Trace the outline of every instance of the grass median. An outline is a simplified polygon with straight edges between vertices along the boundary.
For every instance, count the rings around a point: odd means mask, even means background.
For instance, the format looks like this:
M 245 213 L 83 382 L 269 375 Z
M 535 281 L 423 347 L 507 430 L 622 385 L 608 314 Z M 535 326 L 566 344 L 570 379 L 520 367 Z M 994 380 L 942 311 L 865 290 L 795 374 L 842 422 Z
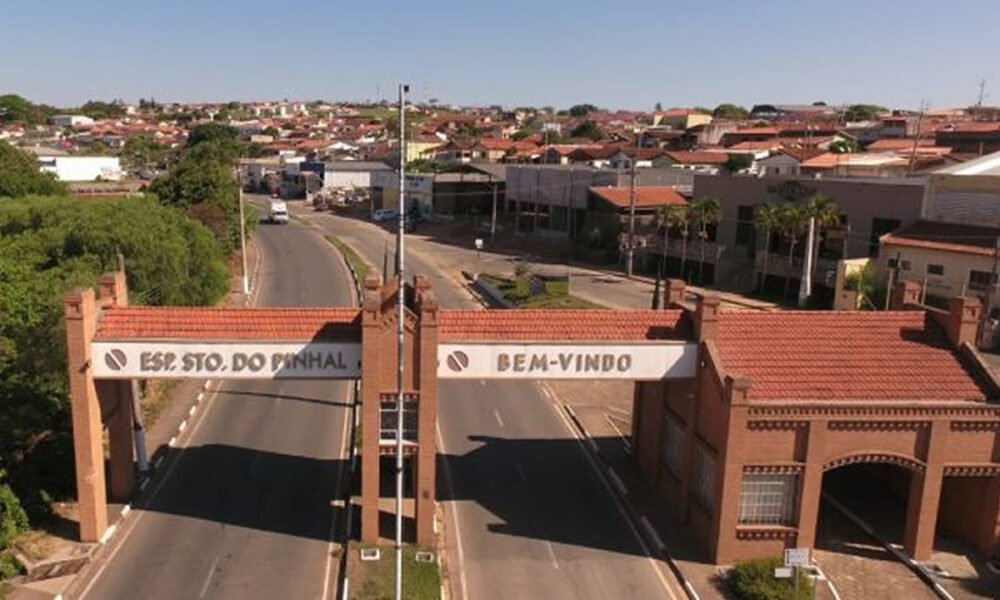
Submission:
M 325 236 L 328 242 L 337 248 L 351 267 L 358 279 L 359 284 L 363 284 L 364 280 L 371 271 L 371 267 L 352 247 L 334 235 L 330 234 Z
M 359 555 L 360 549 L 372 546 L 353 542 L 349 544 L 347 565 L 349 584 L 349 599 L 354 600 L 379 600 L 393 597 L 395 577 L 395 552 L 393 548 L 384 546 L 380 548 L 382 557 L 377 561 L 361 561 Z M 403 548 L 403 567 L 402 596 L 408 600 L 439 600 L 441 596 L 441 580 L 437 562 L 417 562 L 415 558 L 419 548 L 408 546 Z

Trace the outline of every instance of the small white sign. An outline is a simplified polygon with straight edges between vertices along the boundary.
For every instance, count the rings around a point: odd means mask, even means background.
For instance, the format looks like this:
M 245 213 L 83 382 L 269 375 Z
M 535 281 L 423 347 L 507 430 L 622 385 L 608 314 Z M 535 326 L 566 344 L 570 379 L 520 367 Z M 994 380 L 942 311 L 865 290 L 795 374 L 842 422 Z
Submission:
M 784 550 L 784 565 L 787 567 L 798 567 L 810 565 L 810 548 L 793 548 Z
M 124 342 L 93 342 L 91 352 L 94 377 L 109 379 L 142 378 L 154 379 L 201 378 L 236 379 L 355 379 L 360 377 L 361 343 L 236 343 Z
M 641 344 L 517 344 L 492 343 L 438 344 L 438 377 L 442 379 L 527 379 L 531 380 L 586 379 L 660 380 L 668 378 L 689 378 L 696 374 L 697 344 L 682 342 L 661 342 Z
M 476 238 L 475 241 L 475 246 L 477 250 L 481 250 L 484 246 L 484 242 L 482 238 Z
M 778 567 L 774 569 L 774 577 L 779 579 L 786 578 L 791 578 L 793 575 L 793 571 L 792 567 Z

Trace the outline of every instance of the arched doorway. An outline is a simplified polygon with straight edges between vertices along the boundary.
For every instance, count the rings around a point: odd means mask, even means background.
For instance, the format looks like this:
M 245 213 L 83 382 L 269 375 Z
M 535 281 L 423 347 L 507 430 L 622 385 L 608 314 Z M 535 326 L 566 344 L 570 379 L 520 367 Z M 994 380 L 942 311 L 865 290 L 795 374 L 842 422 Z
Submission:
M 925 466 L 920 462 L 905 456 L 890 454 L 863 454 L 839 458 L 826 464 L 822 480 L 820 509 L 817 521 L 816 544 L 817 548 L 848 554 L 863 555 L 879 554 L 885 552 L 878 540 L 904 547 L 908 526 L 912 526 L 908 517 L 908 510 L 913 510 L 912 499 L 914 486 L 919 484 Z

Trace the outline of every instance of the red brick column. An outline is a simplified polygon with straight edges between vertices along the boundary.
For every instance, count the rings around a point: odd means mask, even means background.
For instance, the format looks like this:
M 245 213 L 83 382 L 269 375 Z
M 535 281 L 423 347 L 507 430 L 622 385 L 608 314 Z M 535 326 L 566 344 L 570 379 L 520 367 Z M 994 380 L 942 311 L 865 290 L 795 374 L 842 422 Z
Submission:
M 943 476 L 942 456 L 947 443 L 949 425 L 948 421 L 936 421 L 931 424 L 925 460 L 926 468 L 924 473 L 913 472 L 911 482 L 907 506 L 906 527 L 904 534 L 904 548 L 909 555 L 916 560 L 928 560 L 933 548 Z
M 365 282 L 365 295 L 362 308 L 361 416 L 362 436 L 361 459 L 362 471 L 361 494 L 361 542 L 376 544 L 379 537 L 379 415 L 381 375 L 380 361 L 394 361 L 394 349 L 382 348 L 381 294 L 377 277 L 369 277 Z
M 744 460 L 741 450 L 744 446 L 747 427 L 747 403 L 746 398 L 750 384 L 747 379 L 727 376 L 725 396 L 729 404 L 727 430 L 727 438 L 719 452 L 717 464 L 716 497 L 715 515 L 713 526 L 713 534 L 709 544 L 716 563 L 729 562 L 737 557 L 735 547 Z
M 134 491 L 136 481 L 133 427 L 133 388 L 131 380 L 117 381 L 98 381 L 96 387 L 104 421 L 108 428 L 110 461 L 109 478 L 111 498 L 117 501 L 127 501 Z M 128 297 L 125 273 L 119 271 L 102 275 L 99 280 L 100 302 L 101 307 L 128 306 Z
M 809 422 L 808 440 L 806 454 L 804 458 L 805 465 L 800 490 L 798 518 L 797 547 L 813 547 L 815 543 L 823 475 L 823 462 L 825 450 L 825 441 L 828 424 L 824 419 Z
M 418 277 L 413 281 L 418 295 L 418 312 L 419 318 L 414 370 L 418 378 L 416 383 L 419 389 L 418 448 L 414 473 L 416 479 L 414 489 L 415 496 L 416 542 L 420 545 L 433 546 L 435 541 L 434 522 L 436 505 L 435 492 L 437 450 L 436 445 L 436 423 L 438 408 L 437 377 L 438 305 L 425 278 Z
M 75 468 L 80 526 L 78 531 L 82 542 L 97 542 L 107 527 L 107 507 L 102 439 L 102 426 L 100 408 L 92 375 L 90 345 L 96 331 L 97 319 L 97 307 L 94 291 L 90 289 L 76 289 L 63 296 L 63 306 L 66 324 L 68 376 L 72 419 Z

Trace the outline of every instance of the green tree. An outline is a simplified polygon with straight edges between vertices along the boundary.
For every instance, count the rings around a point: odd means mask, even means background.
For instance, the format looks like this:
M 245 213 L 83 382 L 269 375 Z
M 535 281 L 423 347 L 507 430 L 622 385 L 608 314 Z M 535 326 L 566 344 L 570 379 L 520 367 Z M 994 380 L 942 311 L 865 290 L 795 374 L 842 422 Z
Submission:
M 8 548 L 15 538 L 21 533 L 28 529 L 28 518 L 18 499 L 5 481 L 6 477 L 6 472 L 0 468 L 0 552 Z
M 689 207 L 687 204 L 666 204 L 659 207 L 657 211 L 657 220 L 658 224 L 663 230 L 663 246 L 661 254 L 661 266 L 665 273 L 669 246 L 669 235 L 671 230 L 689 221 L 688 211 Z
M 717 225 L 721 217 L 721 206 L 716 198 L 708 197 L 697 199 L 690 205 L 689 217 L 697 229 L 700 242 L 700 261 L 698 271 L 699 284 L 704 282 L 703 274 L 704 268 L 706 247 L 710 237 L 709 233 L 710 229 Z
M 733 120 L 745 119 L 749 116 L 749 112 L 746 108 L 730 103 L 722 103 L 715 107 L 711 112 L 711 113 L 714 118 L 725 119 L 735 119 Z
M 523 140 L 530 137 L 535 134 L 535 131 L 528 127 L 525 127 L 515 132 L 511 137 L 513 140 L 518 141 Z
M 154 180 L 148 190 L 157 197 L 161 203 L 180 208 L 209 228 L 224 251 L 228 253 L 234 250 L 239 243 L 240 229 L 238 197 L 239 191 L 232 161 L 224 143 L 206 142 L 193 149 L 164 175 Z
M 134 136 L 127 139 L 121 150 L 120 155 L 123 165 L 129 168 L 145 168 L 158 167 L 164 163 L 169 153 L 169 148 L 146 136 Z
M 848 139 L 842 139 L 838 138 L 830 143 L 828 148 L 829 152 L 836 154 L 855 153 L 859 150 L 858 145 L 854 140 Z
M 754 158 L 752 154 L 742 153 L 734 153 L 728 155 L 726 162 L 722 164 L 722 168 L 726 173 L 733 174 L 748 169 L 753 165 Z
M 40 171 L 38 162 L 34 156 L 17 149 L 5 142 L 0 141 L 0 198 L 7 197 L 19 197 L 34 194 L 55 195 L 68 193 L 65 184 L 56 180 L 54 176 Z
M 276 138 L 280 137 L 280 131 L 273 126 L 267 126 L 262 132 L 263 135 L 268 135 Z
M 217 123 L 205 123 L 197 126 L 191 129 L 188 135 L 187 146 L 193 147 L 205 142 L 234 142 L 238 140 L 238 131 L 234 128 L 230 126 Z
M 844 115 L 845 121 L 851 122 L 875 120 L 882 114 L 888 112 L 888 109 L 882 106 L 871 104 L 855 104 L 849 106 L 845 111 Z
M 102 101 L 90 100 L 82 105 L 77 111 L 96 120 L 119 118 L 125 115 L 125 107 L 121 101 L 115 101 L 110 103 Z
M 571 106 L 568 110 L 568 115 L 575 117 L 582 117 L 586 116 L 590 113 L 599 110 L 594 104 L 578 104 Z
M 828 196 L 817 193 L 809 198 L 802 208 L 807 218 L 807 222 L 814 221 L 814 234 L 812 239 L 806 239 L 809 244 L 804 251 L 813 258 L 811 272 L 805 275 L 800 282 L 803 293 L 806 286 L 805 282 L 807 277 L 811 279 L 815 271 L 818 258 L 820 237 L 831 228 L 840 224 L 840 215 L 836 203 Z M 804 307 L 808 301 L 808 295 L 802 293 L 800 302 Z
M 571 137 L 580 138 L 586 138 L 595 141 L 599 141 L 605 137 L 603 130 L 594 121 L 586 120 L 571 131 Z
M 764 234 L 764 251 L 761 278 L 757 286 L 758 292 L 763 293 L 766 289 L 766 282 L 768 274 L 769 261 L 771 242 L 771 237 L 774 232 L 780 230 L 780 206 L 773 204 L 759 204 L 754 211 L 754 225 L 759 230 L 763 230 Z
M 784 296 L 788 297 L 794 266 L 794 249 L 805 232 L 810 218 L 808 213 L 803 206 L 789 202 L 777 206 L 778 230 L 788 243 L 788 274 L 785 281 Z
M 48 118 L 57 112 L 55 108 L 40 104 L 35 104 L 16 94 L 0 95 L 0 122 L 16 122 L 31 125 L 45 124 Z

